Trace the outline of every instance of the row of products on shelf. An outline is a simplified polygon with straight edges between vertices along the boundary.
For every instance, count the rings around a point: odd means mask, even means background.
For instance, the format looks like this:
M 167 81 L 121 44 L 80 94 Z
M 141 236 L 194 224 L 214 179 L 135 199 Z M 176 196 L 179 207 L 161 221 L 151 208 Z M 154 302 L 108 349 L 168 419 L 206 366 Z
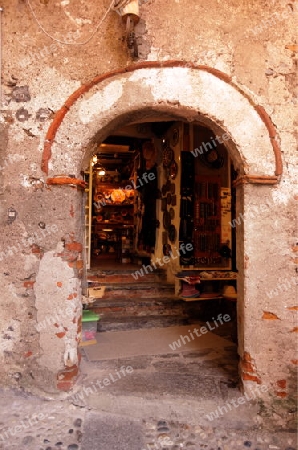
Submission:
M 191 284 L 182 281 L 181 286 L 181 290 L 179 294 L 183 298 L 197 298 L 208 299 L 225 298 L 233 300 L 237 300 L 237 295 L 236 288 L 231 285 L 224 286 L 220 291 L 216 291 L 212 286 L 204 286 L 196 284 Z
M 236 272 L 220 272 L 212 273 L 202 272 L 201 274 L 196 271 L 182 271 L 175 275 L 180 281 L 180 291 L 179 295 L 183 298 L 201 298 L 208 299 L 217 298 L 221 297 L 226 298 L 233 300 L 237 300 L 237 294 L 235 286 L 232 284 L 226 284 L 220 287 L 213 283 L 208 283 L 208 281 L 212 280 L 214 274 L 221 279 L 224 280 L 224 274 L 230 278 L 236 278 Z M 201 279 L 205 281 L 204 283 L 201 283 Z
M 133 221 L 133 211 L 130 209 L 112 210 L 108 210 L 102 209 L 97 215 L 93 217 L 94 224 L 95 223 L 108 222 L 115 223 L 119 222 L 124 223 L 129 223 Z
M 118 189 L 98 187 L 94 193 L 94 197 L 95 207 L 97 203 L 99 208 L 106 205 L 115 204 L 134 204 L 134 190 L 129 186 L 126 188 L 116 188 Z

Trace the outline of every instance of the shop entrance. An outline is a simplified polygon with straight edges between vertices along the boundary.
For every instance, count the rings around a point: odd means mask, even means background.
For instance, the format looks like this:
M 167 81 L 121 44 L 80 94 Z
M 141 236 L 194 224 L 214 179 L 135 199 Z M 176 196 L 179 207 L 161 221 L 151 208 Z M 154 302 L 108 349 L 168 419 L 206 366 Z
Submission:
M 276 130 L 265 110 L 254 102 L 252 98 L 227 75 L 215 69 L 203 66 L 189 66 L 183 62 L 150 62 L 126 68 L 121 71 L 105 74 L 96 78 L 73 93 L 57 113 L 47 133 L 42 158 L 42 169 L 47 176 L 47 184 L 65 188 L 63 202 L 70 201 L 70 214 L 64 208 L 60 221 L 68 232 L 66 254 L 58 252 L 48 256 L 59 269 L 59 285 L 50 273 L 47 278 L 48 284 L 52 286 L 50 296 L 52 308 L 61 300 L 61 279 L 63 286 L 79 285 L 82 263 L 80 252 L 82 239 L 82 222 L 78 218 L 82 197 L 79 190 L 83 185 L 80 173 L 88 168 L 90 160 L 100 144 L 117 129 L 132 123 L 148 122 L 159 115 L 159 122 L 166 120 L 183 121 L 189 124 L 196 124 L 212 129 L 213 133 L 228 136 L 226 147 L 238 173 L 237 180 L 236 218 L 243 217 L 250 202 L 259 203 L 259 185 L 263 193 L 279 182 L 282 171 L 281 155 Z M 262 363 L 261 357 L 253 349 L 248 317 L 254 317 L 255 307 L 258 302 L 255 285 L 247 282 L 254 273 L 252 249 L 258 245 L 257 238 L 252 231 L 258 224 L 258 217 L 252 220 L 248 217 L 244 228 L 243 220 L 237 221 L 237 267 L 241 276 L 237 282 L 238 350 L 240 357 L 240 373 L 243 383 L 259 382 L 260 378 L 255 367 Z M 66 342 L 61 340 L 59 350 L 52 362 L 51 370 L 61 378 L 68 367 L 73 367 L 76 374 L 78 361 L 77 348 L 80 337 L 80 321 L 70 317 L 64 324 L 68 333 Z M 164 241 L 165 235 L 158 230 L 154 256 L 163 262 Z M 44 304 L 47 295 L 42 286 L 36 283 L 36 302 Z M 73 305 L 79 315 L 80 293 L 78 289 L 78 294 L 69 296 L 68 305 Z M 174 275 L 177 262 L 169 259 L 167 276 Z M 201 243 L 199 247 L 203 254 L 209 241 L 205 238 L 205 243 Z M 57 336 L 52 330 L 45 330 L 44 335 Z M 261 322 L 255 321 L 253 325 L 260 332 Z M 43 359 L 47 362 L 47 349 L 43 347 Z M 40 264 L 41 270 L 48 262 L 44 257 Z M 167 159 L 167 146 L 161 153 Z M 71 157 L 64 149 L 71 149 Z M 211 256 L 211 263 L 215 262 L 215 256 Z M 74 247 L 77 253 L 69 254 Z M 175 194 L 177 200 L 180 195 L 177 190 Z M 263 286 L 265 292 L 267 287 L 265 280 Z M 187 146 L 192 152 L 195 147 Z M 207 258 L 204 254 L 197 258 Z M 78 188 L 77 196 L 73 189 Z M 42 313 L 39 319 L 43 320 Z
M 216 134 L 209 128 L 200 124 L 190 124 L 180 121 L 169 120 L 160 122 L 154 121 L 131 124 L 115 131 L 96 147 L 91 157 L 88 170 L 83 173 L 87 185 L 85 196 L 85 238 L 88 268 L 99 266 L 105 267 L 126 264 L 141 264 L 142 258 L 148 260 L 166 256 L 174 251 L 181 256 L 175 264 L 169 264 L 162 267 L 172 281 L 171 273 L 175 273 L 179 268 L 207 270 L 236 270 L 236 229 L 232 225 L 235 215 L 235 190 L 232 186 L 237 174 L 225 145 L 224 136 Z
M 99 318 L 90 337 L 90 323 L 85 327 L 83 310 L 84 356 L 82 370 L 90 383 L 94 382 L 93 371 L 96 364 L 96 378 L 108 367 L 116 366 L 118 370 L 128 364 L 132 371 L 131 376 L 122 380 L 123 390 L 127 396 L 132 386 L 137 396 L 158 378 L 153 394 L 160 395 L 160 390 L 178 399 L 183 385 L 183 395 L 189 395 L 192 390 L 200 385 L 212 399 L 216 397 L 214 386 L 219 390 L 230 387 L 236 391 L 239 386 L 237 343 L 237 316 L 236 312 L 237 272 L 235 237 L 231 225 L 235 209 L 235 192 L 231 185 L 236 174 L 222 135 L 217 134 L 204 124 L 197 122 L 192 124 L 171 118 L 161 121 L 156 119 L 149 122 L 133 123 L 114 131 L 97 147 L 91 158 L 92 193 L 87 197 L 93 200 L 91 252 L 91 268 L 88 273 L 91 300 L 87 306 Z M 170 369 L 164 365 L 165 358 L 171 370 L 171 376 L 166 372 Z M 207 382 L 212 379 L 212 388 Z
M 87 199 L 86 210 L 91 212 L 89 233 L 85 243 L 90 242 L 90 281 L 93 294 L 95 285 L 107 290 L 104 297 L 89 307 L 102 316 L 98 331 L 117 330 L 118 325 L 124 327 L 126 311 L 118 308 L 118 298 L 121 292 L 123 299 L 130 296 L 129 310 L 135 310 L 129 328 L 142 327 L 138 316 L 145 313 L 134 304 L 135 297 L 147 295 L 148 304 L 153 317 L 156 296 L 161 295 L 159 309 L 161 316 L 169 314 L 167 303 L 163 305 L 162 284 L 167 283 L 167 295 L 180 305 L 180 318 L 182 324 L 211 319 L 218 313 L 229 312 L 233 320 L 230 324 L 229 336 L 236 342 L 237 331 L 236 308 L 237 291 L 236 232 L 232 225 L 235 215 L 235 191 L 233 181 L 237 175 L 225 144 L 225 137 L 200 123 L 191 124 L 171 119 L 160 121 L 156 119 L 149 122 L 129 124 L 111 133 L 94 151 L 90 161 L 90 170 L 85 173 Z M 110 309 L 116 308 L 120 316 L 111 318 L 102 305 L 107 299 Z M 139 290 L 139 283 L 156 294 L 151 296 L 146 292 Z M 145 323 L 146 327 L 155 326 L 155 317 L 150 323 L 150 316 Z M 165 320 L 157 325 L 171 326 L 174 322 Z M 109 286 L 109 274 L 113 271 L 113 287 Z M 100 278 L 95 278 L 99 268 Z M 123 281 L 124 274 L 126 285 L 124 290 Z M 183 306 L 182 300 L 188 303 Z

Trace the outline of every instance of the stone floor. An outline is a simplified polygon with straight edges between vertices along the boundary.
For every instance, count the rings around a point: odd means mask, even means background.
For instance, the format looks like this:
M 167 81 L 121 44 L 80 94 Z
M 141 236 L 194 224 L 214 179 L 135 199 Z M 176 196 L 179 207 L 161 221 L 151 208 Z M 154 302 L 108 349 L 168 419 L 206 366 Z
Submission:
M 265 417 L 252 395 L 238 405 L 236 400 L 243 396 L 238 388 L 236 345 L 231 342 L 223 352 L 217 352 L 212 349 L 154 356 L 143 356 L 90 363 L 83 354 L 80 377 L 74 391 L 60 399 L 43 399 L 16 391 L 2 391 L 0 398 L 0 450 L 22 449 L 37 450 L 146 450 L 152 449 L 169 450 L 187 449 L 204 450 L 232 450 L 240 449 L 263 450 L 297 450 L 296 430 L 292 426 L 274 427 Z

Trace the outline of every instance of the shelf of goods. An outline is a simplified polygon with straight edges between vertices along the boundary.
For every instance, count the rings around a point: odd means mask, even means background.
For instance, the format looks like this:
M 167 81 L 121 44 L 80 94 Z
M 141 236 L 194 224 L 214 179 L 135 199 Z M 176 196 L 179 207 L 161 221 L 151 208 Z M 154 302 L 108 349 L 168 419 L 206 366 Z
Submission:
M 175 275 L 179 282 L 179 292 L 178 294 L 179 298 L 187 302 L 196 301 L 216 300 L 225 299 L 236 301 L 237 297 L 236 289 L 234 285 L 237 281 L 237 272 L 227 271 L 204 272 L 197 270 L 183 268 L 182 272 Z M 209 284 L 215 282 L 217 286 L 217 291 L 213 291 L 213 287 Z M 203 285 L 206 281 L 211 289 L 205 289 Z M 221 285 L 220 292 L 218 291 L 219 285 Z M 196 286 L 200 285 L 201 290 Z

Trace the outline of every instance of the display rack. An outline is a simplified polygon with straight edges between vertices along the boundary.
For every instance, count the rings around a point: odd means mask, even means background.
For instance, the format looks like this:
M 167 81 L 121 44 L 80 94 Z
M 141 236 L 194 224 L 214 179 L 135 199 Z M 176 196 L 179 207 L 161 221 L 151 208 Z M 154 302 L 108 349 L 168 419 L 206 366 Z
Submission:
M 221 214 L 220 191 L 220 177 L 200 176 L 196 176 L 195 181 L 194 220 L 194 248 L 195 264 L 202 266 L 212 266 L 221 264 L 221 257 L 219 253 L 221 242 Z
M 195 272 L 197 277 L 200 277 L 200 279 L 196 285 L 198 286 L 204 283 L 216 283 L 216 290 L 212 293 L 204 294 L 204 288 L 200 296 L 192 297 L 185 297 L 181 296 L 181 289 L 183 280 L 176 275 L 178 282 L 178 291 L 177 293 L 180 299 L 187 302 L 201 301 L 220 300 L 230 297 L 223 295 L 223 287 L 228 284 L 229 285 L 233 285 L 236 289 L 237 279 L 237 273 L 230 271 L 225 272 L 225 271 L 220 272 L 222 276 L 215 276 L 201 277 L 201 272 L 193 269 L 187 269 L 183 268 L 183 273 L 188 271 L 193 274 Z M 233 299 L 236 300 L 236 298 Z
M 134 220 L 134 193 L 133 189 L 127 189 L 129 182 L 105 183 L 96 181 L 94 192 L 95 201 L 94 206 L 95 211 L 94 220 L 94 230 L 93 243 L 94 251 L 97 256 L 101 255 L 105 258 L 111 257 L 120 262 L 126 263 L 131 261 L 133 250 Z

